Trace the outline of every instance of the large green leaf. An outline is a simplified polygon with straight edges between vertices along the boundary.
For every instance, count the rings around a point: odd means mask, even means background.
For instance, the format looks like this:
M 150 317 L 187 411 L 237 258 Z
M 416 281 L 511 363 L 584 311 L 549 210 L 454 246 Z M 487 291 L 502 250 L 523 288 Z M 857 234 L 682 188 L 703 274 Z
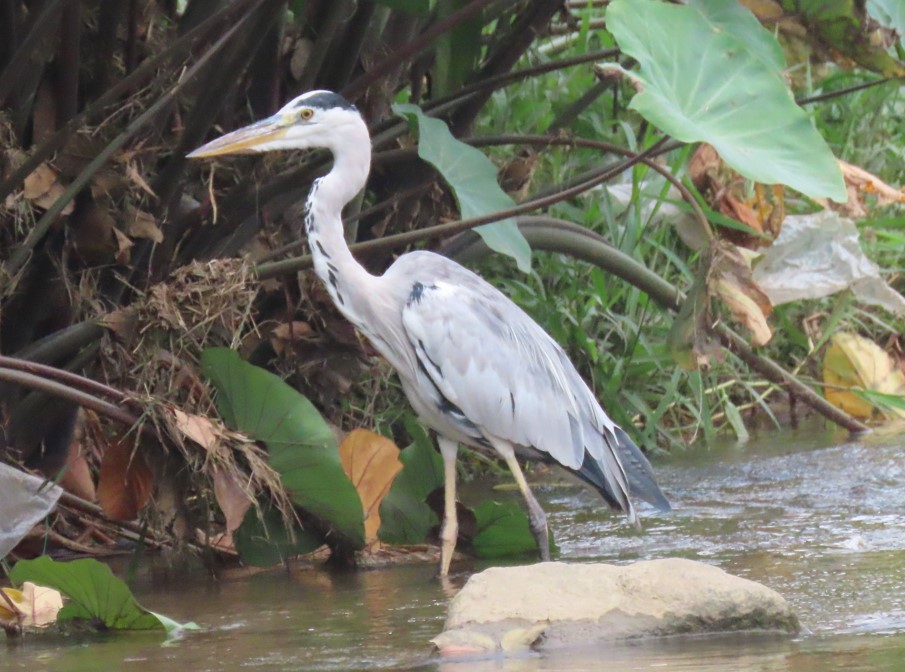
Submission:
M 766 184 L 783 183 L 809 196 L 846 200 L 846 191 L 840 168 L 826 144 L 805 113 L 794 101 L 780 71 L 774 38 L 738 3 L 719 0 L 694 0 L 689 7 L 648 0 L 613 0 L 607 11 L 607 25 L 624 53 L 639 61 L 640 71 L 626 74 L 639 84 L 642 90 L 633 97 L 630 106 L 661 130 L 684 142 L 704 141 L 712 144 L 727 163 L 747 178 Z
M 336 442 L 330 429 L 313 405 L 303 396 L 274 374 L 243 361 L 236 352 L 226 348 L 210 348 L 202 353 L 202 369 L 218 391 L 217 404 L 221 414 L 228 424 L 262 442 L 267 446 L 271 466 L 280 473 L 284 485 L 295 503 L 346 540 L 352 547 L 359 548 L 364 545 L 363 511 L 358 494 L 342 468 Z
M 245 563 L 256 566 L 267 567 L 282 563 L 292 557 L 312 552 L 325 544 L 324 538 L 312 531 L 294 528 L 291 533 L 285 526 L 281 512 L 273 508 L 265 508 L 260 517 L 253 506 L 247 512 L 241 524 L 233 534 L 236 551 Z
M 473 549 L 476 555 L 481 558 L 496 558 L 528 555 L 537 552 L 537 544 L 531 532 L 527 516 L 515 502 L 500 502 L 486 501 L 474 508 L 477 531 L 472 541 Z
M 443 465 L 441 456 L 433 447 L 428 435 L 420 428 L 413 430 L 410 426 L 409 430 L 415 439 L 412 444 L 400 452 L 399 457 L 403 465 L 402 471 L 395 476 L 391 489 L 380 505 L 381 526 L 378 532 L 379 539 L 387 543 L 400 544 L 412 544 L 423 543 L 429 530 L 438 524 L 437 516 L 426 501 L 428 495 L 443 484 Z
M 27 580 L 39 585 L 57 589 L 69 598 L 70 602 L 58 614 L 58 620 L 80 619 L 94 621 L 107 629 L 130 630 L 143 630 L 164 629 L 164 623 L 154 614 L 139 605 L 124 582 L 115 576 L 108 566 L 93 559 L 82 559 L 65 562 L 56 562 L 46 555 L 32 560 L 19 560 L 10 573 L 10 579 L 19 585 Z
M 419 141 L 418 156 L 433 165 L 454 192 L 463 218 L 467 219 L 510 209 L 516 204 L 498 185 L 495 165 L 480 151 L 456 139 L 443 121 L 426 116 L 418 106 L 410 104 L 398 104 L 393 106 L 394 112 L 406 118 L 412 127 L 417 129 Z M 513 257 L 521 271 L 529 272 L 531 264 L 531 249 L 513 218 L 509 218 L 496 223 L 477 227 L 475 230 L 492 250 Z

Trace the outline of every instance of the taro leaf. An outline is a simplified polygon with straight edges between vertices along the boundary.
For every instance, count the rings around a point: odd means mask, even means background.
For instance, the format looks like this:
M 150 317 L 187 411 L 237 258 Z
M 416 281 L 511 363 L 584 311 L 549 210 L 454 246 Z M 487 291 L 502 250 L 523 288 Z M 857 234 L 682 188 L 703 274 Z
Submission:
M 416 440 L 398 454 L 404 468 L 396 477 L 389 492 L 382 502 L 379 510 L 382 523 L 377 536 L 382 542 L 397 544 L 416 544 L 424 542 L 429 531 L 439 523 L 438 518 L 426 501 L 429 494 L 443 484 L 443 465 L 441 456 L 433 447 L 426 433 L 410 430 Z
M 217 406 L 226 423 L 262 442 L 267 446 L 270 464 L 279 474 L 293 502 L 344 538 L 354 549 L 364 546 L 363 512 L 359 496 L 343 470 L 333 434 L 314 406 L 303 396 L 274 374 L 243 361 L 236 352 L 226 348 L 209 348 L 202 353 L 202 369 L 218 391 Z
M 848 198 L 841 171 L 832 153 L 803 110 L 795 104 L 777 64 L 776 48 L 764 46 L 775 39 L 763 28 L 756 28 L 754 16 L 739 4 L 715 0 L 696 0 L 691 7 L 646 0 L 614 0 L 607 9 L 607 25 L 624 53 L 640 62 L 638 73 L 625 72 L 620 66 L 605 66 L 622 71 L 641 88 L 629 105 L 661 130 L 684 142 L 707 142 L 715 147 L 724 161 L 747 178 L 765 184 L 786 184 L 811 197 L 829 197 L 842 203 Z
M 46 555 L 32 560 L 19 560 L 10 573 L 10 579 L 19 585 L 27 581 L 57 589 L 69 598 L 70 602 L 63 607 L 58 614 L 58 620 L 81 619 L 92 621 L 106 629 L 129 630 L 163 629 L 164 625 L 155 615 L 139 605 L 124 582 L 115 576 L 107 565 L 90 558 L 57 563 Z
M 325 544 L 324 538 L 313 531 L 294 528 L 292 537 L 286 528 L 281 514 L 277 509 L 270 507 L 263 510 L 260 517 L 255 509 L 248 510 L 241 524 L 233 534 L 233 538 L 236 550 L 245 563 L 256 566 L 268 567 L 282 563 L 292 557 L 312 552 Z
M 537 544 L 530 530 L 528 517 L 516 503 L 511 501 L 503 503 L 486 501 L 474 508 L 476 520 L 477 532 L 472 541 L 473 549 L 476 555 L 481 558 L 495 558 L 521 556 L 537 552 Z
M 468 219 L 512 208 L 516 204 L 499 186 L 496 175 L 497 171 L 490 159 L 478 150 L 456 139 L 442 120 L 427 117 L 419 107 L 411 104 L 397 104 L 392 107 L 395 113 L 406 118 L 413 128 L 417 126 L 419 139 L 418 156 L 433 165 L 454 192 L 463 219 Z M 474 229 L 491 249 L 514 258 L 520 270 L 529 273 L 531 264 L 531 252 L 529 244 L 519 230 L 514 219 L 508 218 L 499 222 L 478 227 Z
M 349 433 L 341 444 L 339 450 L 343 468 L 359 494 L 365 514 L 365 538 L 368 543 L 377 538 L 377 532 L 380 527 L 379 506 L 388 493 L 395 478 L 404 466 L 399 459 L 399 449 L 393 441 L 366 429 L 358 428 Z

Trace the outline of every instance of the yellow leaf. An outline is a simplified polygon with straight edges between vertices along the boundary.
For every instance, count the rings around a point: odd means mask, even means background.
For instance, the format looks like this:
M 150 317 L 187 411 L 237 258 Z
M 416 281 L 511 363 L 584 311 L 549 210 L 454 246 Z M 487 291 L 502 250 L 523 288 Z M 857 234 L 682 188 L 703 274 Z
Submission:
M 887 394 L 905 396 L 905 376 L 885 351 L 872 341 L 856 334 L 841 332 L 832 336 L 824 358 L 823 374 L 827 400 L 855 417 L 870 419 L 877 415 L 885 415 L 888 419 L 905 418 L 905 410 L 886 407 L 876 407 L 867 400 L 848 390 L 856 388 Z
M 392 482 L 403 466 L 399 459 L 399 450 L 393 441 L 365 429 L 356 429 L 349 433 L 339 447 L 341 461 L 345 472 L 357 489 L 365 514 L 365 537 L 368 542 L 375 540 L 380 525 L 379 512 L 380 504 L 385 495 L 389 492 Z
M 62 596 L 60 592 L 54 589 L 36 585 L 30 582 L 24 582 L 21 591 L 11 588 L 2 588 L 3 592 L 12 600 L 19 612 L 18 614 L 12 612 L 6 600 L 0 599 L 0 621 L 13 624 L 18 623 L 26 627 L 40 627 L 55 622 L 57 614 L 63 605 Z

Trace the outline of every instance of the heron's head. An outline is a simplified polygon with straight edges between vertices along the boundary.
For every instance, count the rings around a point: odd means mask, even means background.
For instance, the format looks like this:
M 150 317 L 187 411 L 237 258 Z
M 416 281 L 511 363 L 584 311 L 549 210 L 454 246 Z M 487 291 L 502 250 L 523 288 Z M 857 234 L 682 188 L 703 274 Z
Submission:
M 296 149 L 328 148 L 335 154 L 344 146 L 350 145 L 360 147 L 362 142 L 370 146 L 366 126 L 356 108 L 340 95 L 329 91 L 318 90 L 302 94 L 288 103 L 273 115 L 227 134 L 208 143 L 188 154 L 188 158 L 202 158 L 233 154 L 241 154 Z

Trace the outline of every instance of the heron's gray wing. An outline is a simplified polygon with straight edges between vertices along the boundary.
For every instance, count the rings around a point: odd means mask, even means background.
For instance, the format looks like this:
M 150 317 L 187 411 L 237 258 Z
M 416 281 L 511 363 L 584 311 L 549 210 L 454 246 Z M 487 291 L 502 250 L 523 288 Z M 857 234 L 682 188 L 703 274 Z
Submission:
M 612 504 L 633 515 L 626 476 L 617 447 L 616 425 L 608 418 L 559 345 L 514 303 L 478 276 L 458 266 L 444 268 L 443 279 L 416 283 L 403 310 L 402 323 L 422 368 L 446 400 L 462 411 L 469 421 L 486 434 L 547 453 L 569 469 L 580 471 L 588 454 L 599 467 Z

